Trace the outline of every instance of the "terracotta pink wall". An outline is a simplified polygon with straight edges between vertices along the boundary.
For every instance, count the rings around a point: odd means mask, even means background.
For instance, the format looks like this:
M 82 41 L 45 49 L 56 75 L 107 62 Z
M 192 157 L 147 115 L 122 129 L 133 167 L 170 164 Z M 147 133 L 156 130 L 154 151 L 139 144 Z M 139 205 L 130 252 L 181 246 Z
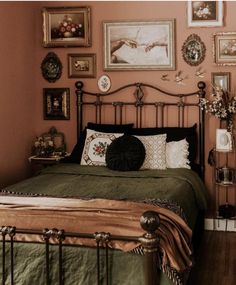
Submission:
M 35 18 L 36 9 L 35 4 L 29 3 L 14 3 L 0 2 L 0 25 L 2 28 L 1 33 L 0 56 L 0 84 L 1 88 L 0 95 L 0 131 L 1 135 L 0 144 L 0 187 L 17 181 L 27 176 L 29 171 L 27 159 L 30 151 L 31 137 L 36 123 L 34 114 L 35 104 L 35 75 L 37 68 L 35 64 L 36 37 L 35 30 L 36 25 Z
M 1 95 L 0 114 L 1 134 L 3 138 L 0 143 L 0 184 L 5 185 L 26 177 L 28 173 L 28 167 L 27 158 L 29 154 L 32 141 L 36 135 L 47 130 L 52 124 L 65 133 L 69 152 L 76 142 L 75 107 L 74 84 L 76 80 L 67 78 L 67 53 L 97 53 L 97 77 L 93 79 L 83 79 L 87 90 L 97 91 L 97 80 L 103 73 L 108 74 L 112 82 L 112 88 L 131 82 L 143 82 L 156 84 L 165 89 L 171 89 L 177 92 L 187 92 L 196 89 L 196 85 L 199 79 L 194 75 L 197 68 L 189 66 L 182 58 L 181 48 L 184 41 L 192 32 L 199 35 L 206 46 L 206 58 L 201 65 L 206 72 L 204 80 L 209 86 L 211 79 L 211 72 L 224 71 L 231 72 L 232 87 L 236 86 L 234 78 L 236 74 L 235 67 L 219 67 L 214 64 L 212 53 L 213 33 L 225 31 L 235 31 L 236 22 L 235 17 L 236 2 L 225 2 L 225 27 L 213 28 L 188 28 L 186 14 L 187 2 L 181 1 L 145 1 L 139 2 L 117 1 L 113 2 L 105 1 L 84 1 L 80 2 L 17 2 L 13 7 L 13 3 L 0 3 L 0 20 L 3 26 L 11 27 L 11 29 L 2 29 L 1 58 Z M 103 54 L 103 41 L 102 20 L 135 20 L 164 19 L 166 18 L 176 19 L 176 71 L 168 71 L 169 76 L 172 80 L 178 69 L 182 70 L 187 77 L 185 85 L 177 85 L 172 81 L 168 83 L 160 80 L 163 71 L 140 71 L 104 72 L 102 60 Z M 69 48 L 42 48 L 42 20 L 41 11 L 42 7 L 69 6 L 87 6 L 91 6 L 92 26 L 92 46 L 88 48 L 79 47 Z M 71 119 L 67 121 L 43 121 L 42 98 L 42 89 L 46 87 L 69 87 L 71 91 Z M 61 79 L 53 83 L 49 83 L 42 78 L 40 68 L 41 62 L 49 51 L 55 51 L 63 63 L 63 73 Z M 206 155 L 215 142 L 215 130 L 219 122 L 212 117 L 206 116 Z M 207 166 L 206 173 L 207 185 L 212 197 L 214 193 L 211 184 L 211 168 Z

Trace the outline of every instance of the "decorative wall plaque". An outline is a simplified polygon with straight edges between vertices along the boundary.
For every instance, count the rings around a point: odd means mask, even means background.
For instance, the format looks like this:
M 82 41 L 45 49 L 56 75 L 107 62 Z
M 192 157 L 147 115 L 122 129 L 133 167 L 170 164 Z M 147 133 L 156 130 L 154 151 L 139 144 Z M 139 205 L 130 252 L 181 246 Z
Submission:
M 47 54 L 47 55 L 43 60 L 41 64 L 42 76 L 43 74 L 44 79 L 50 82 L 54 82 L 60 78 L 62 73 L 62 64 L 59 58 L 54 52 L 51 52 Z

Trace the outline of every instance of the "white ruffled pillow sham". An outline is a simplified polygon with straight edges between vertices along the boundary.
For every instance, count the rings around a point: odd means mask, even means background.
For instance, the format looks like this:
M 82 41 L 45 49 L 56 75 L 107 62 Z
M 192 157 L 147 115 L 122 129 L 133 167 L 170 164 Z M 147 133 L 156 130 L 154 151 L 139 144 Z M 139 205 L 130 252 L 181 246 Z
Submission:
M 184 140 L 177 141 L 173 141 L 166 143 L 166 164 L 167 168 L 186 168 L 190 169 L 190 165 L 189 164 L 190 162 L 188 158 L 189 154 L 189 144 L 186 139 L 182 139 Z

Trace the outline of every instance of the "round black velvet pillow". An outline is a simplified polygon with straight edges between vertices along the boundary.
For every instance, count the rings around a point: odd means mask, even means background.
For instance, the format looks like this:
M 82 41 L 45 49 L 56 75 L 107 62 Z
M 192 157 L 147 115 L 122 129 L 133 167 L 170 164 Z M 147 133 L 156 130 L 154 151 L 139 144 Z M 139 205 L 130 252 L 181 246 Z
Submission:
M 127 171 L 138 170 L 142 165 L 144 161 L 145 157 L 145 148 L 141 141 L 137 138 L 133 136 L 129 135 L 124 135 L 120 137 L 115 139 L 108 147 L 106 153 L 106 163 L 108 168 L 114 170 L 123 171 Z

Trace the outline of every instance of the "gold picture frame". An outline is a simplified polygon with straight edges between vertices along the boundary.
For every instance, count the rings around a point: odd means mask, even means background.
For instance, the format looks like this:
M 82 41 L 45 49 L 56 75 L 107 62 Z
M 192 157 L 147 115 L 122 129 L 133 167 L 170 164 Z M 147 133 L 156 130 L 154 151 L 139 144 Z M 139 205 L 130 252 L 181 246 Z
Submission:
M 96 54 L 68 54 L 68 77 L 71 78 L 95 78 L 96 76 Z
M 104 57 L 103 55 L 104 65 L 104 70 L 114 71 L 121 70 L 176 70 L 175 63 L 175 19 L 166 20 L 144 21 L 124 21 L 120 22 L 114 21 L 103 21 L 103 27 Z
M 69 120 L 70 118 L 70 89 L 68 88 L 44 88 L 43 91 L 43 115 L 45 120 Z
M 202 63 L 205 58 L 206 51 L 206 47 L 204 43 L 201 39 L 197 34 L 191 34 L 185 41 L 183 44 L 182 49 L 182 56 L 186 63 L 192 66 L 197 66 Z
M 42 9 L 43 21 L 43 47 L 59 47 L 78 46 L 82 46 L 86 47 L 91 46 L 90 10 L 89 7 L 47 7 Z
M 214 34 L 213 45 L 213 50 L 214 60 L 217 65 L 228 66 L 232 66 L 236 65 L 236 43 L 235 45 L 236 39 L 236 32 L 219 32 Z

